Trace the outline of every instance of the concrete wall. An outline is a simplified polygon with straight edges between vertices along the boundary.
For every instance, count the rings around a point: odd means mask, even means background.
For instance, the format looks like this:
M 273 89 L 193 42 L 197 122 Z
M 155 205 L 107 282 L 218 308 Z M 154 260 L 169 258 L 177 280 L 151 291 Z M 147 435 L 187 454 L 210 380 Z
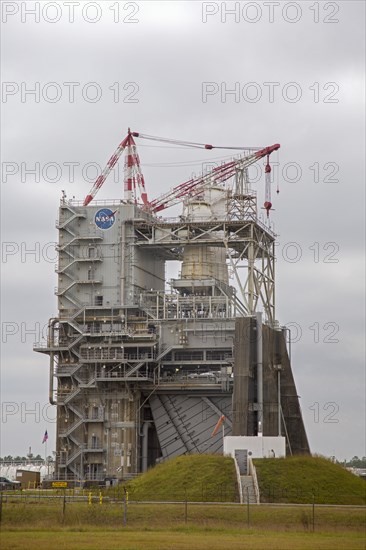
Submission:
M 258 437 L 226 436 L 224 439 L 224 454 L 234 457 L 235 455 L 235 450 L 247 450 L 249 455 L 252 458 L 271 458 L 275 457 L 277 458 L 286 456 L 286 442 L 284 437 Z
M 237 319 L 235 323 L 234 366 L 233 412 L 233 436 L 243 436 L 254 435 L 254 420 L 253 407 L 254 397 L 253 393 L 254 377 L 253 366 L 256 360 L 255 347 L 255 342 L 253 342 L 253 334 L 254 320 L 248 317 Z
M 282 411 L 280 432 L 282 436 L 286 436 L 288 454 L 306 454 L 310 452 L 309 446 L 303 421 L 296 387 L 286 347 L 285 337 L 283 331 L 273 329 L 263 324 L 262 330 L 263 374 L 263 436 L 279 436 L 278 376 L 277 368 L 280 367 L 280 399 Z M 236 319 L 235 327 L 234 360 L 233 417 L 233 436 L 257 436 L 256 421 L 258 407 L 257 395 L 256 320 L 252 317 Z

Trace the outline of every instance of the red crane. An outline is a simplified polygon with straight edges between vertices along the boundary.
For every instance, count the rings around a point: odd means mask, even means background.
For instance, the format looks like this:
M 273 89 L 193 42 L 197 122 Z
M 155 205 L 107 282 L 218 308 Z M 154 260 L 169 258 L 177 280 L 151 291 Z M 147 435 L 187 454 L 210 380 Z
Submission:
M 264 157 L 269 155 L 274 151 L 279 149 L 280 145 L 276 144 L 248 155 L 221 165 L 204 175 L 189 180 L 175 187 L 171 190 L 156 199 L 152 200 L 149 204 L 153 212 L 157 212 L 174 205 L 181 201 L 183 197 L 189 194 L 193 196 L 199 194 L 208 182 L 217 183 L 222 183 L 234 176 L 236 171 L 247 167 Z M 264 206 L 268 213 L 272 206 L 270 199 L 270 178 L 267 177 L 269 165 L 267 161 L 266 172 L 266 181 L 269 185 L 269 191 L 266 185 L 266 199 Z
M 106 180 L 111 171 L 118 161 L 123 152 L 127 147 L 127 153 L 125 163 L 125 194 L 126 198 L 131 199 L 134 191 L 137 187 L 139 189 L 142 202 L 146 205 L 148 203 L 143 174 L 141 170 L 139 157 L 137 151 L 136 144 L 132 136 L 136 136 L 139 134 L 131 132 L 128 128 L 128 133 L 126 137 L 118 146 L 116 150 L 110 158 L 100 176 L 98 177 L 89 193 L 84 200 L 84 206 L 88 205 L 94 198 Z
M 268 215 L 272 206 L 271 199 L 270 178 L 271 168 L 269 162 L 269 155 L 280 148 L 280 144 L 274 144 L 218 166 L 206 174 L 191 179 L 175 187 L 152 201 L 148 201 L 145 186 L 135 142 L 133 138 L 135 137 L 195 148 L 201 148 L 210 150 L 216 148 L 241 150 L 255 148 L 241 147 L 221 147 L 200 143 L 175 140 L 150 136 L 128 130 L 128 135 L 119 145 L 84 201 L 84 205 L 89 204 L 104 183 L 112 169 L 119 159 L 123 151 L 127 148 L 125 167 L 125 196 L 126 200 L 132 200 L 134 192 L 138 189 L 143 203 L 151 212 L 158 212 L 179 203 L 188 194 L 192 196 L 198 195 L 208 183 L 222 183 L 234 176 L 237 170 L 244 169 L 262 158 L 267 156 L 267 163 L 265 169 L 266 186 L 264 207 Z

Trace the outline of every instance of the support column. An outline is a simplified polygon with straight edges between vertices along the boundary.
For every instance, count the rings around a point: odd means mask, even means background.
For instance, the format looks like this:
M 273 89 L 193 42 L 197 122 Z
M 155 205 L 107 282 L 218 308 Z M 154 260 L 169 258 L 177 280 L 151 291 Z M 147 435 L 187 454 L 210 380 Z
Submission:
M 263 436 L 263 357 L 262 359 L 263 354 L 262 347 L 263 347 L 262 326 L 262 313 L 257 312 L 256 317 L 257 320 L 256 325 L 257 332 L 256 333 L 257 355 L 257 404 L 258 408 L 257 417 L 257 428 L 258 436 Z
M 148 432 L 150 427 L 150 423 L 149 421 L 145 421 L 143 425 L 142 434 L 143 439 L 142 440 L 142 472 L 146 472 L 148 468 Z

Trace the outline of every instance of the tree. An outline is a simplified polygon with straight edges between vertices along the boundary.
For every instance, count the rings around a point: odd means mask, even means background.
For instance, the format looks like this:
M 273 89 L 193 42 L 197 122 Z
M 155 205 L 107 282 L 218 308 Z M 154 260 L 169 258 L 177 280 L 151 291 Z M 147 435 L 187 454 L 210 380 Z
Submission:
M 358 468 L 366 468 L 366 457 L 364 456 L 361 458 L 357 457 L 359 456 L 354 456 L 350 461 L 345 464 L 349 467 Z

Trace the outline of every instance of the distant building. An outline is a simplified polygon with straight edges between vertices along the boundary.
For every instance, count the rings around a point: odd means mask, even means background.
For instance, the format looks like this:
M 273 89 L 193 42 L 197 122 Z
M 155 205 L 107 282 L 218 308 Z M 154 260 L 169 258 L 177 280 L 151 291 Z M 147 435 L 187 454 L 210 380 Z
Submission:
M 54 468 L 55 464 L 51 462 L 45 465 L 44 463 L 36 462 L 17 462 L 13 461 L 11 462 L 4 462 L 0 463 L 0 476 L 6 477 L 12 481 L 16 480 L 16 474 L 17 470 L 23 470 L 35 472 L 39 472 L 41 481 L 49 477 L 53 477 L 54 473 Z

